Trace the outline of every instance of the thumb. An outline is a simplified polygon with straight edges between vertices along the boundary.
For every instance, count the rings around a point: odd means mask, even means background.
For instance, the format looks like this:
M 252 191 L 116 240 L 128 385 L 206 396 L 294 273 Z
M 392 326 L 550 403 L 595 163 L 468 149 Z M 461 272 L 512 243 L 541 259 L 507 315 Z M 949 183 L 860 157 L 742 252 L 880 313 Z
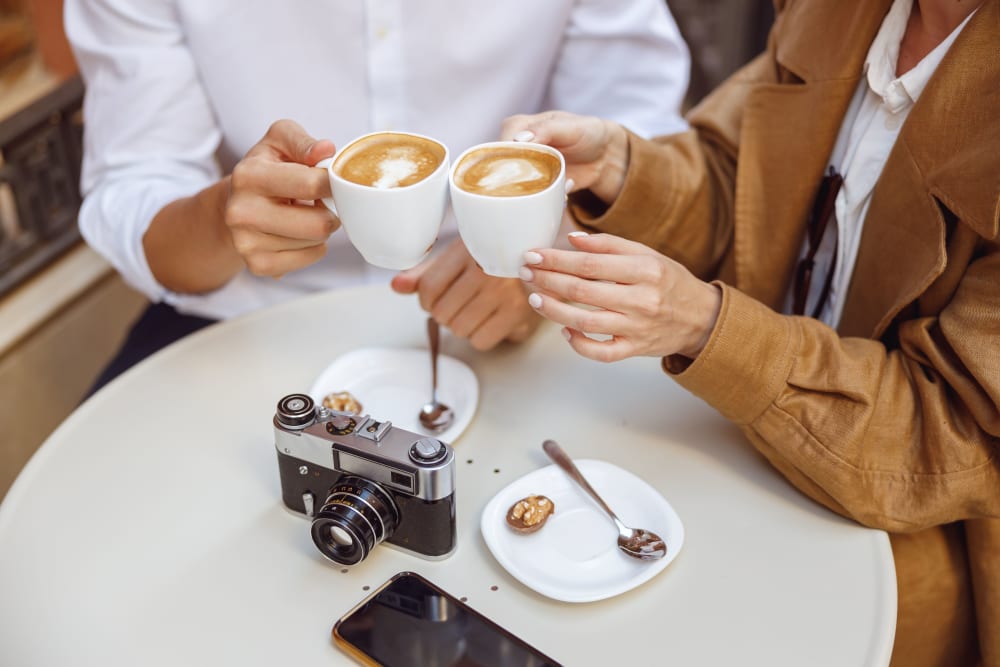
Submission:
M 274 123 L 269 129 L 263 143 L 284 156 L 287 160 L 312 166 L 322 159 L 331 156 L 335 151 L 333 143 L 326 139 L 318 140 L 310 135 L 303 127 L 293 120 L 283 119 Z
M 392 278 L 390 284 L 393 290 L 401 294 L 410 294 L 414 293 L 418 290 L 420 281 L 430 264 L 429 259 L 410 269 L 402 271 Z
M 314 165 L 324 159 L 334 156 L 336 152 L 336 148 L 333 142 L 327 139 L 320 139 L 315 141 L 306 149 L 305 154 L 304 164 L 310 165 Z

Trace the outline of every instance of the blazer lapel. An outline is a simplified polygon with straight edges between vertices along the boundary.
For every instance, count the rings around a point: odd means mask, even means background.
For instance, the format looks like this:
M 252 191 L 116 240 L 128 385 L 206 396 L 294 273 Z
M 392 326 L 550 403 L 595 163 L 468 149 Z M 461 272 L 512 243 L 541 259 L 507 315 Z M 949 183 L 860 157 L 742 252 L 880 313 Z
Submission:
M 783 39 L 777 46 L 776 56 L 784 83 L 756 86 L 749 95 L 744 109 L 736 192 L 736 214 L 734 242 L 736 286 L 775 309 L 781 309 L 805 233 L 805 221 L 837 137 L 845 113 L 855 91 L 870 44 L 891 4 L 891 0 L 871 0 L 846 8 L 840 3 L 793 5 L 779 17 Z
M 749 95 L 744 113 L 735 203 L 736 210 L 734 240 L 736 283 L 741 290 L 777 310 L 781 309 L 806 230 L 805 221 L 828 161 L 839 130 L 840 118 L 850 101 L 855 85 L 853 81 L 830 81 L 793 85 L 771 85 L 758 87 Z M 779 114 L 784 122 L 773 122 Z
M 1000 0 L 987 0 L 954 43 L 911 112 L 888 159 L 874 191 L 839 329 L 841 334 L 879 338 L 899 312 L 925 292 L 946 267 L 946 227 L 942 208 L 947 209 L 961 222 L 986 239 L 996 239 L 1000 225 L 1000 57 Z

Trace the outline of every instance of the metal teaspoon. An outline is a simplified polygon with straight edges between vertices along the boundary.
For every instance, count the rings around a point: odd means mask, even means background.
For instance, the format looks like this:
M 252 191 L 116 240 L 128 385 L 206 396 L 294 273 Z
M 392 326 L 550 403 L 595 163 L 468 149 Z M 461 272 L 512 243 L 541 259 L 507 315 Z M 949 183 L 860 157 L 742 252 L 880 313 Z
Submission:
M 419 420 L 422 426 L 431 432 L 438 433 L 448 428 L 454 420 L 454 413 L 452 409 L 438 400 L 437 395 L 437 376 L 440 330 L 438 322 L 431 317 L 427 317 L 427 328 L 431 358 L 432 382 L 432 392 L 431 401 L 425 404 L 420 411 Z
M 548 456 L 593 498 L 612 520 L 620 532 L 617 541 L 619 549 L 629 556 L 642 560 L 658 560 L 667 554 L 667 547 L 664 541 L 657 535 L 647 530 L 626 527 L 590 485 L 564 450 L 554 440 L 544 440 L 543 449 Z

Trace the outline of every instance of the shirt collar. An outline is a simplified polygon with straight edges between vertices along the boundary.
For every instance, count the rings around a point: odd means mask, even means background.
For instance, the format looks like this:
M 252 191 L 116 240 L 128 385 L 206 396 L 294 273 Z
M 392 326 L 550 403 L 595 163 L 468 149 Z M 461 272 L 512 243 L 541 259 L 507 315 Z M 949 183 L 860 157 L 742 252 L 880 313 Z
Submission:
M 914 0 L 894 0 L 870 48 L 865 61 L 866 78 L 870 89 L 883 100 L 890 113 L 898 113 L 915 103 L 950 47 L 975 12 L 973 12 L 913 68 L 898 78 L 895 74 L 901 42 L 912 10 Z

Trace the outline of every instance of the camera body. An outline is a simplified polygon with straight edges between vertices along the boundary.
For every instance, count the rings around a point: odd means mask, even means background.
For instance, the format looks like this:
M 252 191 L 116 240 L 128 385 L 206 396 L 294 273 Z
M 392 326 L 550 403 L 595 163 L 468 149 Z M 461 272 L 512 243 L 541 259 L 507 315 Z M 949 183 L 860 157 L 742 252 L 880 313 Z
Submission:
M 273 423 L 283 502 L 290 509 L 313 519 L 312 538 L 324 556 L 340 564 L 353 565 L 364 559 L 373 547 L 383 541 L 420 557 L 434 560 L 448 557 L 456 548 L 455 499 L 455 458 L 453 448 L 439 440 L 406 430 L 368 416 L 334 411 L 317 405 L 307 394 L 290 394 L 279 400 Z

